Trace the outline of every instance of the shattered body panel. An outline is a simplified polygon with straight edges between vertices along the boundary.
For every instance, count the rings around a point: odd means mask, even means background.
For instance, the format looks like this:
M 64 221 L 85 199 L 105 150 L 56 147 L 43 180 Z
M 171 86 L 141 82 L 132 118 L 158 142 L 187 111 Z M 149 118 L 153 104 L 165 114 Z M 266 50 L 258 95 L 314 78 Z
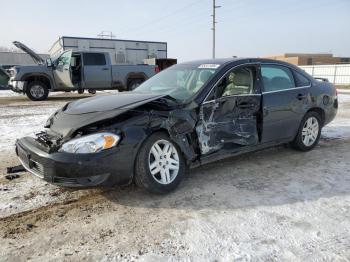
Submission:
M 233 148 L 237 145 L 254 145 L 258 143 L 257 117 L 260 107 L 260 96 L 238 96 L 234 97 L 228 97 L 206 103 L 200 108 L 199 119 L 196 129 L 202 154 L 205 154 L 219 150 L 224 147 L 229 147 Z
M 194 68 L 203 67 L 215 68 L 215 73 L 203 86 L 196 95 L 187 100 L 179 101 L 167 94 L 128 92 L 107 96 L 88 98 L 66 104 L 49 118 L 46 125 L 47 130 L 38 134 L 37 138 L 20 138 L 16 144 L 16 152 L 26 169 L 35 173 L 41 172 L 44 179 L 52 183 L 75 186 L 111 186 L 132 183 L 134 174 L 134 164 L 139 151 L 149 136 L 155 132 L 165 132 L 181 151 L 188 166 L 193 167 L 227 157 L 292 141 L 295 136 L 302 118 L 310 109 L 322 110 L 323 125 L 330 122 L 337 112 L 337 98 L 334 89 L 328 84 L 317 82 L 297 68 L 285 63 L 261 59 L 235 59 L 229 60 L 200 61 L 194 64 Z M 279 92 L 263 92 L 259 65 L 264 62 L 281 64 L 299 72 L 309 79 L 311 86 Z M 91 154 L 83 154 L 60 152 L 62 144 L 72 139 L 100 132 L 109 132 L 120 136 L 119 144 L 114 148 Z M 212 93 L 216 94 L 216 89 L 225 78 L 229 71 L 246 64 L 252 74 L 251 91 L 241 94 L 232 94 L 225 96 L 210 97 Z M 244 85 L 245 79 L 241 77 L 238 82 Z

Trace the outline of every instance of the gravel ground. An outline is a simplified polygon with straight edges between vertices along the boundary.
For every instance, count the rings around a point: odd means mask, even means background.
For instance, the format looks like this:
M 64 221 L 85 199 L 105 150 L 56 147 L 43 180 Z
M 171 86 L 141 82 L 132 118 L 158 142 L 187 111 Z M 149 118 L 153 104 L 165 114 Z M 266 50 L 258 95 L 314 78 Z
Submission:
M 16 138 L 40 130 L 46 119 L 55 109 L 70 100 L 81 96 L 65 94 L 60 94 L 40 103 L 28 101 L 25 97 L 0 95 L 0 129 L 2 133 L 0 144 L 0 231 L 1 238 L 0 261 L 63 261 L 159 261 L 350 261 L 350 94 L 340 94 L 340 109 L 336 120 L 324 129 L 320 143 L 312 152 L 301 153 L 283 146 L 224 160 L 192 170 L 177 190 L 169 195 L 161 196 L 150 195 L 132 186 L 114 189 L 67 190 L 48 184 L 25 172 L 19 174 L 19 178 L 8 180 L 4 178 L 6 166 L 18 164 L 12 149 Z

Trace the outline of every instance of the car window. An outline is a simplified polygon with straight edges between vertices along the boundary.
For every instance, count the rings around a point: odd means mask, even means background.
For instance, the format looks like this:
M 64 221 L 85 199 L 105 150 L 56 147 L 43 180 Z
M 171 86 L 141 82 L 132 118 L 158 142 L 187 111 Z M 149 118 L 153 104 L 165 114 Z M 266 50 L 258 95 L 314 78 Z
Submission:
M 200 91 L 204 84 L 208 82 L 215 72 L 218 66 L 214 68 L 212 67 L 207 68 L 202 65 L 179 64 L 162 71 L 143 83 L 133 91 L 138 92 L 151 92 L 161 94 L 166 94 L 174 98 L 179 101 L 183 101 L 187 100 L 192 97 Z
M 254 83 L 254 75 L 255 70 L 251 67 L 242 67 L 240 68 L 236 68 L 228 72 L 215 88 L 213 88 L 211 92 L 205 100 L 208 101 L 216 99 L 220 97 L 249 94 L 255 94 Z
M 251 69 L 249 68 L 237 68 L 239 69 L 235 69 L 228 73 L 226 77 L 222 80 L 223 90 L 221 97 L 222 96 L 240 95 L 245 94 L 252 94 L 253 92 L 253 74 Z
M 311 85 L 310 84 L 310 80 L 304 76 L 300 73 L 296 71 L 294 71 L 295 81 L 297 87 L 302 87 Z
M 58 59 L 57 62 L 58 65 L 64 65 L 62 66 L 69 65 L 70 65 L 71 58 L 71 54 L 72 54 L 70 51 L 68 52 L 63 53 Z
M 106 62 L 105 55 L 101 53 L 84 53 L 83 55 L 84 65 L 88 66 L 93 65 L 106 65 Z
M 276 91 L 284 90 L 289 89 L 294 87 L 294 81 L 293 76 L 290 70 L 286 67 L 274 65 L 262 65 L 261 68 L 261 73 L 263 81 L 264 89 L 265 92 Z

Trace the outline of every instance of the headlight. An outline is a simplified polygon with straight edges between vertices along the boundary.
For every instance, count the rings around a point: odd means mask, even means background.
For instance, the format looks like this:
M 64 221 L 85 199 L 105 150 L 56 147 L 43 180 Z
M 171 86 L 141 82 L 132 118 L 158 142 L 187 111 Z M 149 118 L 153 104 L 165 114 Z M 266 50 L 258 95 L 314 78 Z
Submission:
M 78 153 L 84 154 L 89 153 L 96 153 L 106 149 L 112 148 L 112 147 L 116 146 L 120 139 L 120 136 L 112 133 L 108 133 L 104 132 L 105 133 L 100 133 L 89 135 L 83 136 L 79 138 L 73 139 L 63 144 L 59 151 L 59 152 Z

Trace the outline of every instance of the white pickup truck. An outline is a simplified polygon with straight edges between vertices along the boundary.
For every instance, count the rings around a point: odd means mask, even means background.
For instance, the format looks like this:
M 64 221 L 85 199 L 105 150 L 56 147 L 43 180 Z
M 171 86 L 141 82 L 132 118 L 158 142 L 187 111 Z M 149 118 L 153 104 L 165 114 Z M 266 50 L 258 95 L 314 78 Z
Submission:
M 14 42 L 14 45 L 30 55 L 38 65 L 16 66 L 9 70 L 10 72 L 9 87 L 15 92 L 26 94 L 32 100 L 36 101 L 45 100 L 48 96 L 49 92 L 60 91 L 77 91 L 82 94 L 87 89 L 90 93 L 94 93 L 98 90 L 116 89 L 120 91 L 125 91 L 134 89 L 140 84 L 158 72 L 158 67 L 154 65 L 148 65 L 144 64 L 136 65 L 121 64 L 115 65 L 111 65 L 111 61 L 108 53 L 99 52 L 71 51 L 65 51 L 58 57 L 54 59 L 50 58 L 45 61 L 37 54 L 32 50 L 20 42 Z

